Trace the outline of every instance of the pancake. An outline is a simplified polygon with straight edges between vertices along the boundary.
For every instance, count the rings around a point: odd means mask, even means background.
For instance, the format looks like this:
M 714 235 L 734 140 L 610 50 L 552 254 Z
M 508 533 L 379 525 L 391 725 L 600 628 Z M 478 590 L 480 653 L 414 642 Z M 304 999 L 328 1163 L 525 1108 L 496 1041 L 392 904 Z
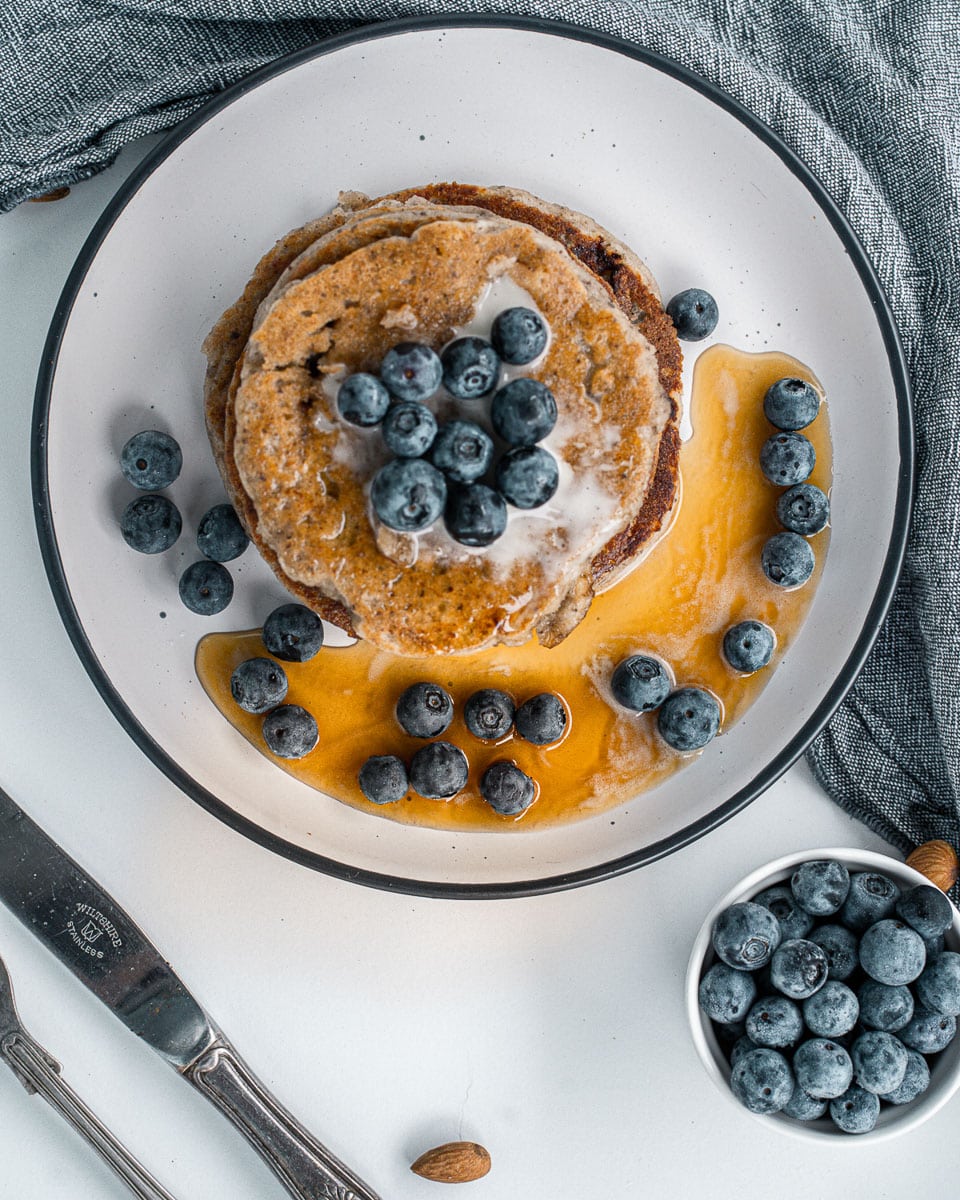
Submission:
M 241 299 L 221 319 L 204 344 L 209 363 L 205 396 L 209 434 L 228 492 L 252 538 L 285 585 L 324 618 L 401 655 L 447 653 L 526 640 L 535 633 L 546 645 L 557 644 L 582 618 L 597 587 L 634 560 L 662 526 L 676 496 L 680 367 L 679 346 L 649 273 L 637 257 L 588 219 L 513 190 L 433 185 L 375 202 L 349 195 L 334 212 L 288 235 L 260 262 Z M 475 332 L 480 310 L 524 301 L 540 309 L 555 334 L 544 358 L 531 373 L 556 393 L 562 416 L 546 445 L 562 465 L 561 487 L 552 503 L 527 515 L 512 511 L 506 536 L 482 552 L 461 547 L 441 530 L 398 536 L 371 521 L 367 496 L 370 476 L 386 455 L 377 432 L 346 427 L 335 412 L 335 390 L 345 371 L 372 370 L 397 341 L 422 340 L 438 348 L 466 327 Z

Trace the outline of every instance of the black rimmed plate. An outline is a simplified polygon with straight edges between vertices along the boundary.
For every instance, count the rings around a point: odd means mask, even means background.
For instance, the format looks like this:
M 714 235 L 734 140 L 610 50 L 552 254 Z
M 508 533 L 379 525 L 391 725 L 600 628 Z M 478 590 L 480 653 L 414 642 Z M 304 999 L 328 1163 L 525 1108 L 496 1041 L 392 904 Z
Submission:
M 895 583 L 906 535 L 912 467 L 909 388 L 886 299 L 857 240 L 808 167 L 728 96 L 673 63 L 621 42 L 562 25 L 480 20 L 399 22 L 340 37 L 282 61 L 224 93 L 170 135 L 121 188 L 82 250 L 54 319 L 37 393 L 34 434 L 34 484 L 42 549 L 57 603 L 79 655 L 108 705 L 141 748 L 188 794 L 228 824 L 278 853 L 341 878 L 403 892 L 464 897 L 512 896 L 568 888 L 628 871 L 682 847 L 745 806 L 794 761 L 839 704 L 873 641 Z M 374 194 L 441 179 L 514 185 L 588 213 L 635 248 L 653 269 L 666 296 L 696 283 L 717 294 L 724 318 L 716 336 L 747 350 L 782 349 L 811 365 L 829 392 L 834 450 L 833 533 L 826 569 L 803 631 L 754 707 L 698 760 L 655 789 L 613 812 L 558 829 L 515 834 L 437 832 L 374 818 L 316 793 L 273 766 L 228 725 L 204 695 L 193 670 L 195 644 L 206 631 L 256 626 L 282 593 L 252 550 L 237 563 L 237 598 L 218 618 L 197 618 L 179 604 L 177 586 L 200 514 L 224 495 L 202 431 L 200 342 L 221 311 L 238 296 L 258 256 L 288 229 L 328 210 L 341 187 Z M 132 491 L 119 477 L 118 451 L 129 434 L 151 426 L 170 430 L 186 449 L 184 472 L 170 492 L 184 513 L 187 534 L 169 553 L 149 558 L 129 552 L 119 537 L 118 515 Z

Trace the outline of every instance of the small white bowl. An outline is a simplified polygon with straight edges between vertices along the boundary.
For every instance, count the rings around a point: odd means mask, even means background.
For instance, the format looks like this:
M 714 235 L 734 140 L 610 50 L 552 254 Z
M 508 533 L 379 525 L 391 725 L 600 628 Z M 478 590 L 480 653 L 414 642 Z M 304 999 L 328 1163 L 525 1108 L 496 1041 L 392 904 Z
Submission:
M 769 1115 L 752 1114 L 735 1097 L 730 1088 L 730 1066 L 716 1036 L 712 1021 L 700 1010 L 698 990 L 703 975 L 716 959 L 711 940 L 712 927 L 719 913 L 733 903 L 747 901 L 770 886 L 787 881 L 800 864 L 809 860 L 834 859 L 843 862 L 851 873 L 864 870 L 884 873 L 905 889 L 931 881 L 901 861 L 874 852 L 845 848 L 821 848 L 799 852 L 778 859 L 755 870 L 723 896 L 709 913 L 694 942 L 685 984 L 687 1013 L 694 1043 L 706 1070 L 721 1091 L 740 1112 L 797 1138 L 840 1143 L 875 1143 L 911 1130 L 940 1110 L 960 1087 L 960 1032 L 943 1052 L 930 1058 L 931 1076 L 929 1088 L 913 1102 L 899 1106 L 883 1104 L 875 1129 L 863 1135 L 844 1134 L 826 1117 L 814 1122 L 802 1122 L 781 1114 Z M 946 948 L 960 952 L 960 913 L 954 908 L 952 925 L 945 934 Z

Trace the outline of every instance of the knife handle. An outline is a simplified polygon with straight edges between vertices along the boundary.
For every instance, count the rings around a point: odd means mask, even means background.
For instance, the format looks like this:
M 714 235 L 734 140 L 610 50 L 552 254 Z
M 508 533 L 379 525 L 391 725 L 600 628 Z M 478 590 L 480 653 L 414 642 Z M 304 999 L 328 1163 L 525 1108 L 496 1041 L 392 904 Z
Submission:
M 0 1042 L 0 1057 L 6 1060 L 28 1092 L 39 1094 L 91 1145 L 140 1200 L 174 1200 L 171 1196 L 117 1139 L 62 1078 L 60 1064 L 24 1030 L 19 1029 Z
M 244 1063 L 223 1036 L 182 1074 L 233 1122 L 275 1173 L 296 1200 L 380 1200 L 372 1190 L 307 1131 L 276 1099 Z

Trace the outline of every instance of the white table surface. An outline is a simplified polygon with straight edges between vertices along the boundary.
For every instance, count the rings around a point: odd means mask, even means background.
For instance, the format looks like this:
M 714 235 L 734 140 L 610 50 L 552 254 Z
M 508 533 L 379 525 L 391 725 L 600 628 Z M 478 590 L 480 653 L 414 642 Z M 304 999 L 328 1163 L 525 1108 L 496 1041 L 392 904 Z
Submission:
M 480 1140 L 493 1154 L 492 1173 L 455 1193 L 492 1200 L 777 1196 L 781 1200 L 836 1196 L 870 1197 L 938 1197 L 960 1170 L 957 1099 L 907 1138 L 872 1146 L 852 1140 L 813 1148 L 736 1111 L 707 1079 L 688 1036 L 681 995 L 688 947 L 718 894 L 765 860 L 799 849 L 838 844 L 889 851 L 872 833 L 837 810 L 800 763 L 739 816 L 677 855 L 613 881 L 546 897 L 492 902 L 428 900 L 386 894 L 330 879 L 276 857 L 228 829 L 186 797 L 141 755 L 102 702 L 72 650 L 47 584 L 34 531 L 29 470 L 31 402 L 43 343 L 60 290 L 83 239 L 121 181 L 152 142 L 127 150 L 118 165 L 55 204 L 27 204 L 0 219 L 0 360 L 3 364 L 0 482 L 3 659 L 0 675 L 0 784 L 129 910 L 279 1098 L 388 1200 L 423 1200 L 449 1191 L 410 1174 L 409 1165 L 425 1148 L 454 1138 Z M 279 1200 L 284 1191 L 230 1125 L 121 1025 L 2 907 L 0 943 L 26 1027 L 63 1063 L 65 1077 L 180 1200 Z M 5 1200 L 122 1200 L 128 1193 L 68 1126 L 0 1069 L 0 1196 Z

